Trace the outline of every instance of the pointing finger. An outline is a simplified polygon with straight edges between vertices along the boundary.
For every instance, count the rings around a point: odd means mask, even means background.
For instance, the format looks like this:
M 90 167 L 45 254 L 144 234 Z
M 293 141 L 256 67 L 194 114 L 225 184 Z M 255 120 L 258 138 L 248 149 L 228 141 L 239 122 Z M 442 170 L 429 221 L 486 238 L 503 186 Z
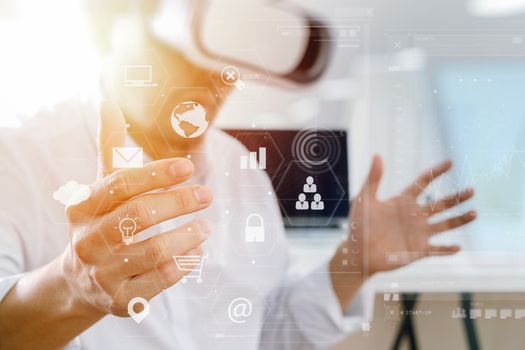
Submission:
M 127 201 L 135 197 L 152 191 L 171 187 L 187 180 L 193 175 L 194 168 L 193 164 L 190 160 L 183 158 L 173 158 L 169 159 L 163 159 L 145 164 L 143 168 L 131 169 L 120 169 L 107 176 L 92 187 L 90 198 L 84 204 L 94 209 L 97 214 L 105 213 L 112 210 L 123 202 Z

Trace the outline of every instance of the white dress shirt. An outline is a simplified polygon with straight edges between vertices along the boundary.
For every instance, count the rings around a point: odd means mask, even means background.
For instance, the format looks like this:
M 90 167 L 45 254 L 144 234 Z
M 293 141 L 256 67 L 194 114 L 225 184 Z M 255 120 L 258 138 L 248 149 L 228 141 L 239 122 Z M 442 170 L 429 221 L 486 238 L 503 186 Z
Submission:
M 324 348 L 338 341 L 348 333 L 360 329 L 361 311 L 345 317 L 341 312 L 327 272 L 327 262 L 319 261 L 319 268 L 304 277 L 288 276 L 289 254 L 280 212 L 269 178 L 263 170 L 240 170 L 239 158 L 247 152 L 236 140 L 217 130 L 209 129 L 200 154 L 194 154 L 197 175 L 188 183 L 204 183 L 212 188 L 214 195 L 213 205 L 204 211 L 167 221 L 140 234 L 141 239 L 172 229 L 195 217 L 208 218 L 214 230 L 204 249 L 206 257 L 203 261 L 201 283 L 195 277 L 178 283 L 150 301 L 150 314 L 138 325 L 133 319 L 107 316 L 77 337 L 68 347 L 76 349 L 244 349 L 311 349 Z M 87 185 L 95 180 L 97 168 L 96 138 L 97 109 L 94 104 L 72 101 L 41 112 L 26 122 L 22 128 L 1 130 L 0 142 L 0 301 L 22 274 L 44 265 L 62 253 L 68 243 L 68 234 L 63 204 L 53 199 L 53 192 L 71 179 Z M 260 214 L 264 221 L 264 242 L 245 242 L 246 220 L 251 213 Z M 251 311 L 239 318 L 232 303 L 237 299 L 246 306 L 246 299 L 251 305 Z

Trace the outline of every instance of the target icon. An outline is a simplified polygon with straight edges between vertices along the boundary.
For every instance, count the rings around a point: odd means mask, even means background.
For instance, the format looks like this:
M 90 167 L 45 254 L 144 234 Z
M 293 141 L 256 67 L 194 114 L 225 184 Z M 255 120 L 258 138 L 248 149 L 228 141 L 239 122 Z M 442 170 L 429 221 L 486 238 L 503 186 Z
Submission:
M 341 155 L 341 151 L 338 139 L 338 135 L 332 131 L 324 129 L 308 129 L 297 134 L 293 141 L 292 148 L 293 157 L 297 160 L 300 167 L 312 174 L 318 174 L 326 172 L 338 162 Z

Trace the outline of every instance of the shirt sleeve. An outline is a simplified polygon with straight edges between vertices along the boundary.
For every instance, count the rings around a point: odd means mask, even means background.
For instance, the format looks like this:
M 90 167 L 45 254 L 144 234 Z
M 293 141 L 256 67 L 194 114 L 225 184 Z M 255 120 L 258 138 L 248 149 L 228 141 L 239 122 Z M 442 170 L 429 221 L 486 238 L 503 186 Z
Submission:
M 0 201 L 0 303 L 17 282 L 32 269 L 28 264 L 28 255 L 32 255 L 36 260 L 43 249 L 39 235 L 36 235 L 35 227 L 39 227 L 42 221 L 40 216 L 35 209 L 37 202 L 30 189 L 32 182 L 21 175 L 15 176 L 16 170 L 20 169 L 13 163 L 5 159 L 7 151 L 0 156 L 0 191 L 3 195 Z M 76 338 L 62 349 L 66 350 L 77 350 L 81 348 L 80 338 Z M 0 143 L 0 150 L 4 150 Z M 32 247 L 28 242 L 33 243 Z
M 328 263 L 325 263 L 301 279 L 284 286 L 270 300 L 261 336 L 261 349 L 289 350 L 298 348 L 305 349 L 324 349 L 340 341 L 350 334 L 361 329 L 363 323 L 371 319 L 373 311 L 373 295 L 366 285 L 359 292 L 348 309 L 343 313 L 332 286 L 329 273 Z
M 0 303 L 10 290 L 23 275 L 24 269 L 23 246 L 21 238 L 15 224 L 16 216 L 9 208 L 9 204 L 3 201 L 0 205 Z M 0 172 L 0 180 L 7 181 L 5 175 Z M 5 190 L 5 188 L 0 189 Z
M 27 198 L 27 193 L 20 183 L 20 176 L 16 177 L 12 172 L 7 170 L 15 167 L 6 160 L 6 152 L 2 149 L 4 151 L 0 160 L 0 191 L 3 195 L 0 201 L 0 302 L 13 286 L 23 275 L 25 269 L 24 254 L 24 247 L 18 224 L 21 220 L 17 214 L 16 207 L 22 207 L 15 204 L 17 197 Z
M 4 277 L 0 277 L 0 302 L 4 298 L 17 281 L 24 275 L 22 274 L 17 274 L 19 275 L 15 275 Z

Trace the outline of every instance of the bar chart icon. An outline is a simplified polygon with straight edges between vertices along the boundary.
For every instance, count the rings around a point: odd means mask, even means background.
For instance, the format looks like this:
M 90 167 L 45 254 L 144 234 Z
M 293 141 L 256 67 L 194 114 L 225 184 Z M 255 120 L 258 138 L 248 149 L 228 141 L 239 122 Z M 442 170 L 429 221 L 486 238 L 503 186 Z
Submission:
M 261 146 L 257 152 L 250 152 L 248 156 L 240 156 L 240 167 L 242 170 L 251 169 L 266 169 L 266 148 Z

